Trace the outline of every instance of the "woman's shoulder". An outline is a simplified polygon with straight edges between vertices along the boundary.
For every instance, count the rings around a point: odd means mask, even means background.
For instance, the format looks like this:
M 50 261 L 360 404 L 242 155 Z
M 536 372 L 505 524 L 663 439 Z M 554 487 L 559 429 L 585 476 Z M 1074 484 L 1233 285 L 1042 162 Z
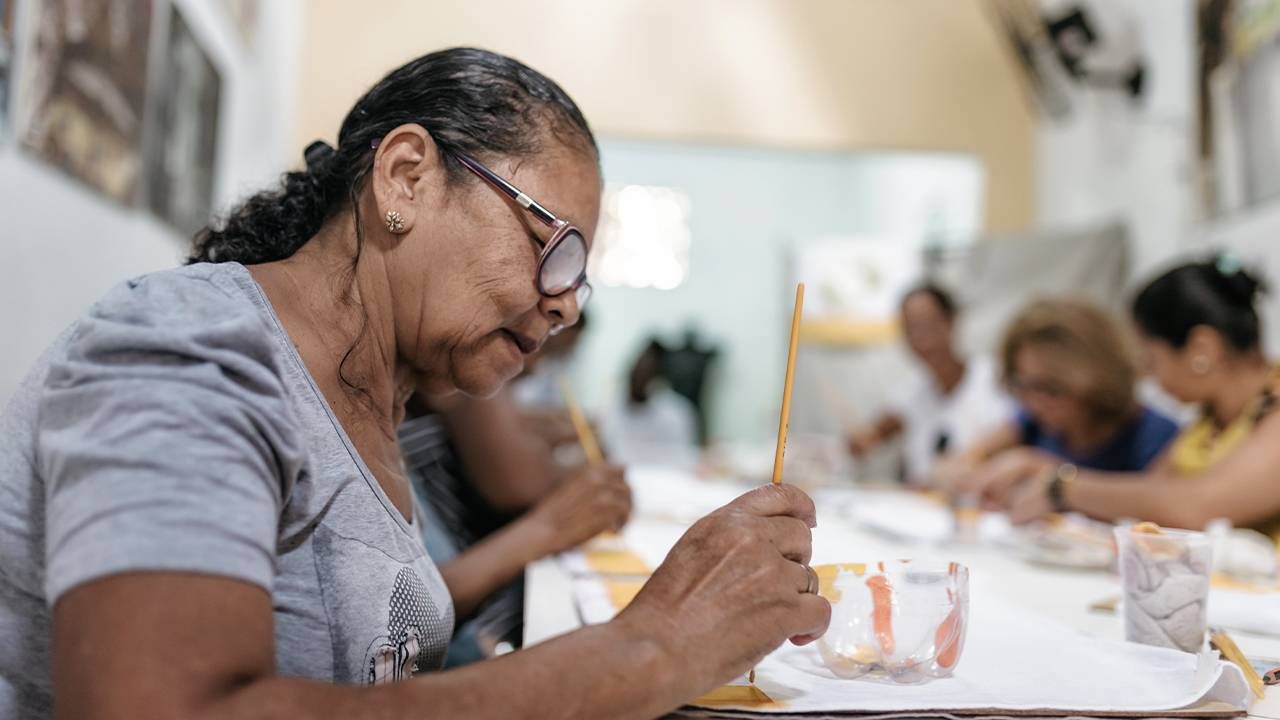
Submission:
M 86 314 L 86 318 L 115 318 L 123 321 L 156 326 L 188 324 L 192 322 L 215 320 L 231 315 L 261 315 L 263 309 L 252 291 L 252 280 L 245 268 L 237 263 L 208 264 L 203 263 L 162 270 L 135 277 L 120 283 L 107 292 Z
M 116 286 L 91 307 L 54 346 L 44 360 L 50 367 L 44 386 L 68 382 L 82 375 L 132 375 L 142 372 L 159 379 L 201 367 L 220 367 L 223 373 L 267 381 L 267 375 L 278 375 L 280 343 L 267 305 L 244 266 L 199 264 L 160 271 L 133 278 Z

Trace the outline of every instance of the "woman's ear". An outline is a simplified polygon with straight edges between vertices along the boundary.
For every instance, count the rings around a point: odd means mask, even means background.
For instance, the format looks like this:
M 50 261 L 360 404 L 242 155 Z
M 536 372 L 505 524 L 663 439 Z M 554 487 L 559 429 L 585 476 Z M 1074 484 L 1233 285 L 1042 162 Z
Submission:
M 1187 341 L 1182 354 L 1189 362 L 1193 371 L 1197 374 L 1203 375 L 1222 364 L 1227 354 L 1227 348 L 1225 340 L 1221 333 L 1212 327 L 1205 325 L 1199 325 L 1192 328 L 1188 335 Z
M 396 235 L 409 233 L 420 220 L 421 196 L 435 186 L 443 188 L 446 170 L 440 160 L 437 146 L 429 133 L 418 124 L 406 124 L 397 127 L 384 136 L 375 152 L 371 174 L 371 188 L 379 222 L 388 233 Z

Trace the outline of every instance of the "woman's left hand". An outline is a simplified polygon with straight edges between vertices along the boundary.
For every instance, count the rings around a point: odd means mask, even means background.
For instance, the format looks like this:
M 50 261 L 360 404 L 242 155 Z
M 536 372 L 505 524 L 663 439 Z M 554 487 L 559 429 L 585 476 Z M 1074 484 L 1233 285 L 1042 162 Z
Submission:
M 1015 487 L 1009 495 L 1007 513 L 1011 522 L 1016 525 L 1023 525 L 1043 518 L 1055 511 L 1049 496 L 1048 487 L 1053 475 L 1046 470 Z
M 966 485 L 979 497 L 983 506 L 989 509 L 1006 510 L 1010 508 L 1014 490 L 1028 481 L 1045 474 L 1060 461 L 1039 450 L 1028 447 L 1019 447 L 1000 453 L 975 471 Z

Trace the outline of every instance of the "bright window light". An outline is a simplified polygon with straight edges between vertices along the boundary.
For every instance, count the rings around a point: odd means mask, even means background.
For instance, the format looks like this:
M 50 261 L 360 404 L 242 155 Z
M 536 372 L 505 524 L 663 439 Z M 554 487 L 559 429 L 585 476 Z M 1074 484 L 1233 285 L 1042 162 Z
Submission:
M 638 288 L 674 289 L 682 284 L 688 275 L 691 237 L 688 223 L 689 202 L 686 194 L 673 188 L 635 185 L 629 185 L 606 190 L 601 221 L 596 237 L 590 274 L 593 281 L 603 285 Z

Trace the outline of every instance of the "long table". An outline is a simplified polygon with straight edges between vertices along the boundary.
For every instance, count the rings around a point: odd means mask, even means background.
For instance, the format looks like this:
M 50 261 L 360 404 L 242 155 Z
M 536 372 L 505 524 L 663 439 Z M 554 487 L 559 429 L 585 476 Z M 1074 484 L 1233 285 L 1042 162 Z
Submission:
M 815 492 L 818 509 L 818 526 L 814 533 L 814 564 L 926 556 L 961 562 L 970 568 L 972 597 L 994 596 L 1031 611 L 1046 614 L 1084 633 L 1099 637 L 1121 638 L 1123 631 L 1119 617 L 1090 611 L 1090 605 L 1104 598 L 1119 595 L 1119 580 L 1109 572 L 1080 570 L 1030 564 L 999 547 L 977 543 L 949 543 L 942 547 L 905 542 L 869 530 L 852 521 L 843 509 L 846 502 L 856 502 L 857 495 L 842 491 L 833 493 Z M 532 645 L 578 628 L 581 624 L 574 601 L 571 577 L 555 557 L 535 562 L 526 569 L 525 646 Z M 628 545 L 656 564 L 687 525 L 688 518 L 674 518 L 653 502 L 643 502 L 643 489 L 636 486 L 637 510 L 623 535 Z M 1235 632 L 1231 633 L 1247 656 L 1280 659 L 1280 638 Z M 1253 705 L 1250 718 L 1280 720 L 1280 687 L 1269 687 L 1266 697 Z M 747 485 L 736 486 L 718 485 L 726 496 L 749 489 Z M 690 476 L 689 483 L 699 482 Z

